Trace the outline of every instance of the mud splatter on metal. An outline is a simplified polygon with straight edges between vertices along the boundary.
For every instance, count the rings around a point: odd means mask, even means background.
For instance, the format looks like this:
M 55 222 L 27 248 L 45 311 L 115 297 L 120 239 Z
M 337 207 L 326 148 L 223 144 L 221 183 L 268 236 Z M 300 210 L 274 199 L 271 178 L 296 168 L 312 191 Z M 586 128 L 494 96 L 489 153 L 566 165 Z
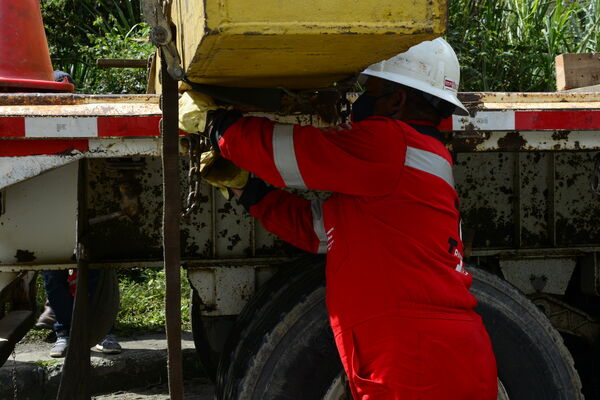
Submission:
M 36 258 L 33 252 L 26 250 L 17 249 L 15 256 L 17 262 L 33 262 Z

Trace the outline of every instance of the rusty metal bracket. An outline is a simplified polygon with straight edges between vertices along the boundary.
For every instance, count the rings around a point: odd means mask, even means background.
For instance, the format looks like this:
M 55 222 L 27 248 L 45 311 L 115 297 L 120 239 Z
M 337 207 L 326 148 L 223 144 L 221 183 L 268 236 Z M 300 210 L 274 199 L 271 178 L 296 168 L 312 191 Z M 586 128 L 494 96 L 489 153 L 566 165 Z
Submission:
M 538 294 L 530 298 L 533 303 L 544 312 L 554 327 L 561 332 L 584 338 L 589 344 L 597 344 L 600 337 L 600 323 L 595 319 L 589 315 L 563 302 L 552 296 L 544 294 Z
M 167 67 L 166 69 L 171 77 L 177 81 L 185 79 L 185 73 L 181 65 L 181 59 L 175 44 L 172 28 L 166 16 L 166 9 L 170 6 L 170 2 L 162 2 L 159 0 L 142 0 L 142 8 L 145 21 L 151 26 L 150 38 L 151 42 L 161 49 L 161 58 L 165 60 Z

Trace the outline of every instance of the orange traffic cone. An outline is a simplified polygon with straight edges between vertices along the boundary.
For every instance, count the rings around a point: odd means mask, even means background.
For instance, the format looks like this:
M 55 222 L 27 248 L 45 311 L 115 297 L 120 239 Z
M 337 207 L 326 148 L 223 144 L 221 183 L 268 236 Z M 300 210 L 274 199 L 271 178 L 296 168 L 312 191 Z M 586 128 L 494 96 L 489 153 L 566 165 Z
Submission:
M 74 86 L 65 79 L 61 82 L 55 82 L 46 38 L 41 13 L 39 0 L 0 0 L 0 92 L 32 92 L 36 91 L 65 92 L 70 92 L 74 91 Z

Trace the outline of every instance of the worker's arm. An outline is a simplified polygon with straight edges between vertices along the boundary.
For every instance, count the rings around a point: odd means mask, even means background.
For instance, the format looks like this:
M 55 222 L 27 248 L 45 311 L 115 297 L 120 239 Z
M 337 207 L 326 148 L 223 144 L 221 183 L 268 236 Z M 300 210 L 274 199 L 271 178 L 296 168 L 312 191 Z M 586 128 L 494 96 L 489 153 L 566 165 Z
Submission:
M 266 118 L 250 117 L 243 117 L 230 124 L 218 141 L 218 145 L 223 156 L 242 168 L 250 171 L 275 186 L 338 192 L 353 195 L 366 195 L 373 196 L 389 194 L 396 186 L 401 175 L 406 148 L 403 135 L 392 127 L 393 121 L 385 118 L 372 118 L 367 121 L 348 126 L 349 129 L 323 130 L 310 126 L 279 124 Z
M 285 241 L 299 248 L 312 253 L 326 253 L 327 242 L 321 208 L 323 201 L 319 200 L 309 201 L 293 194 L 271 187 L 266 186 L 262 180 L 255 178 L 251 178 L 244 191 L 234 190 L 234 194 L 239 197 L 240 203 L 255 217 L 260 220 L 265 229 L 273 233 Z

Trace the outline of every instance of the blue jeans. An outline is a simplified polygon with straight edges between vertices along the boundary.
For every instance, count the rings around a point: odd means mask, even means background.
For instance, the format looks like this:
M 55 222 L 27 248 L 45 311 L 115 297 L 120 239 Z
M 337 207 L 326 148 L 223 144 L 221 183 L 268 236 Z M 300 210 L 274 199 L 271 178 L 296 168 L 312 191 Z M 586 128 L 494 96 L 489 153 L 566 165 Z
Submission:
M 72 318 L 72 311 L 74 302 L 74 298 L 71 294 L 68 284 L 68 270 L 50 270 L 48 271 L 42 271 L 44 286 L 50 306 L 54 311 L 57 321 L 54 325 L 54 331 L 60 336 L 68 336 Z M 93 295 L 95 287 L 99 277 L 99 270 L 89 270 L 89 297 Z

